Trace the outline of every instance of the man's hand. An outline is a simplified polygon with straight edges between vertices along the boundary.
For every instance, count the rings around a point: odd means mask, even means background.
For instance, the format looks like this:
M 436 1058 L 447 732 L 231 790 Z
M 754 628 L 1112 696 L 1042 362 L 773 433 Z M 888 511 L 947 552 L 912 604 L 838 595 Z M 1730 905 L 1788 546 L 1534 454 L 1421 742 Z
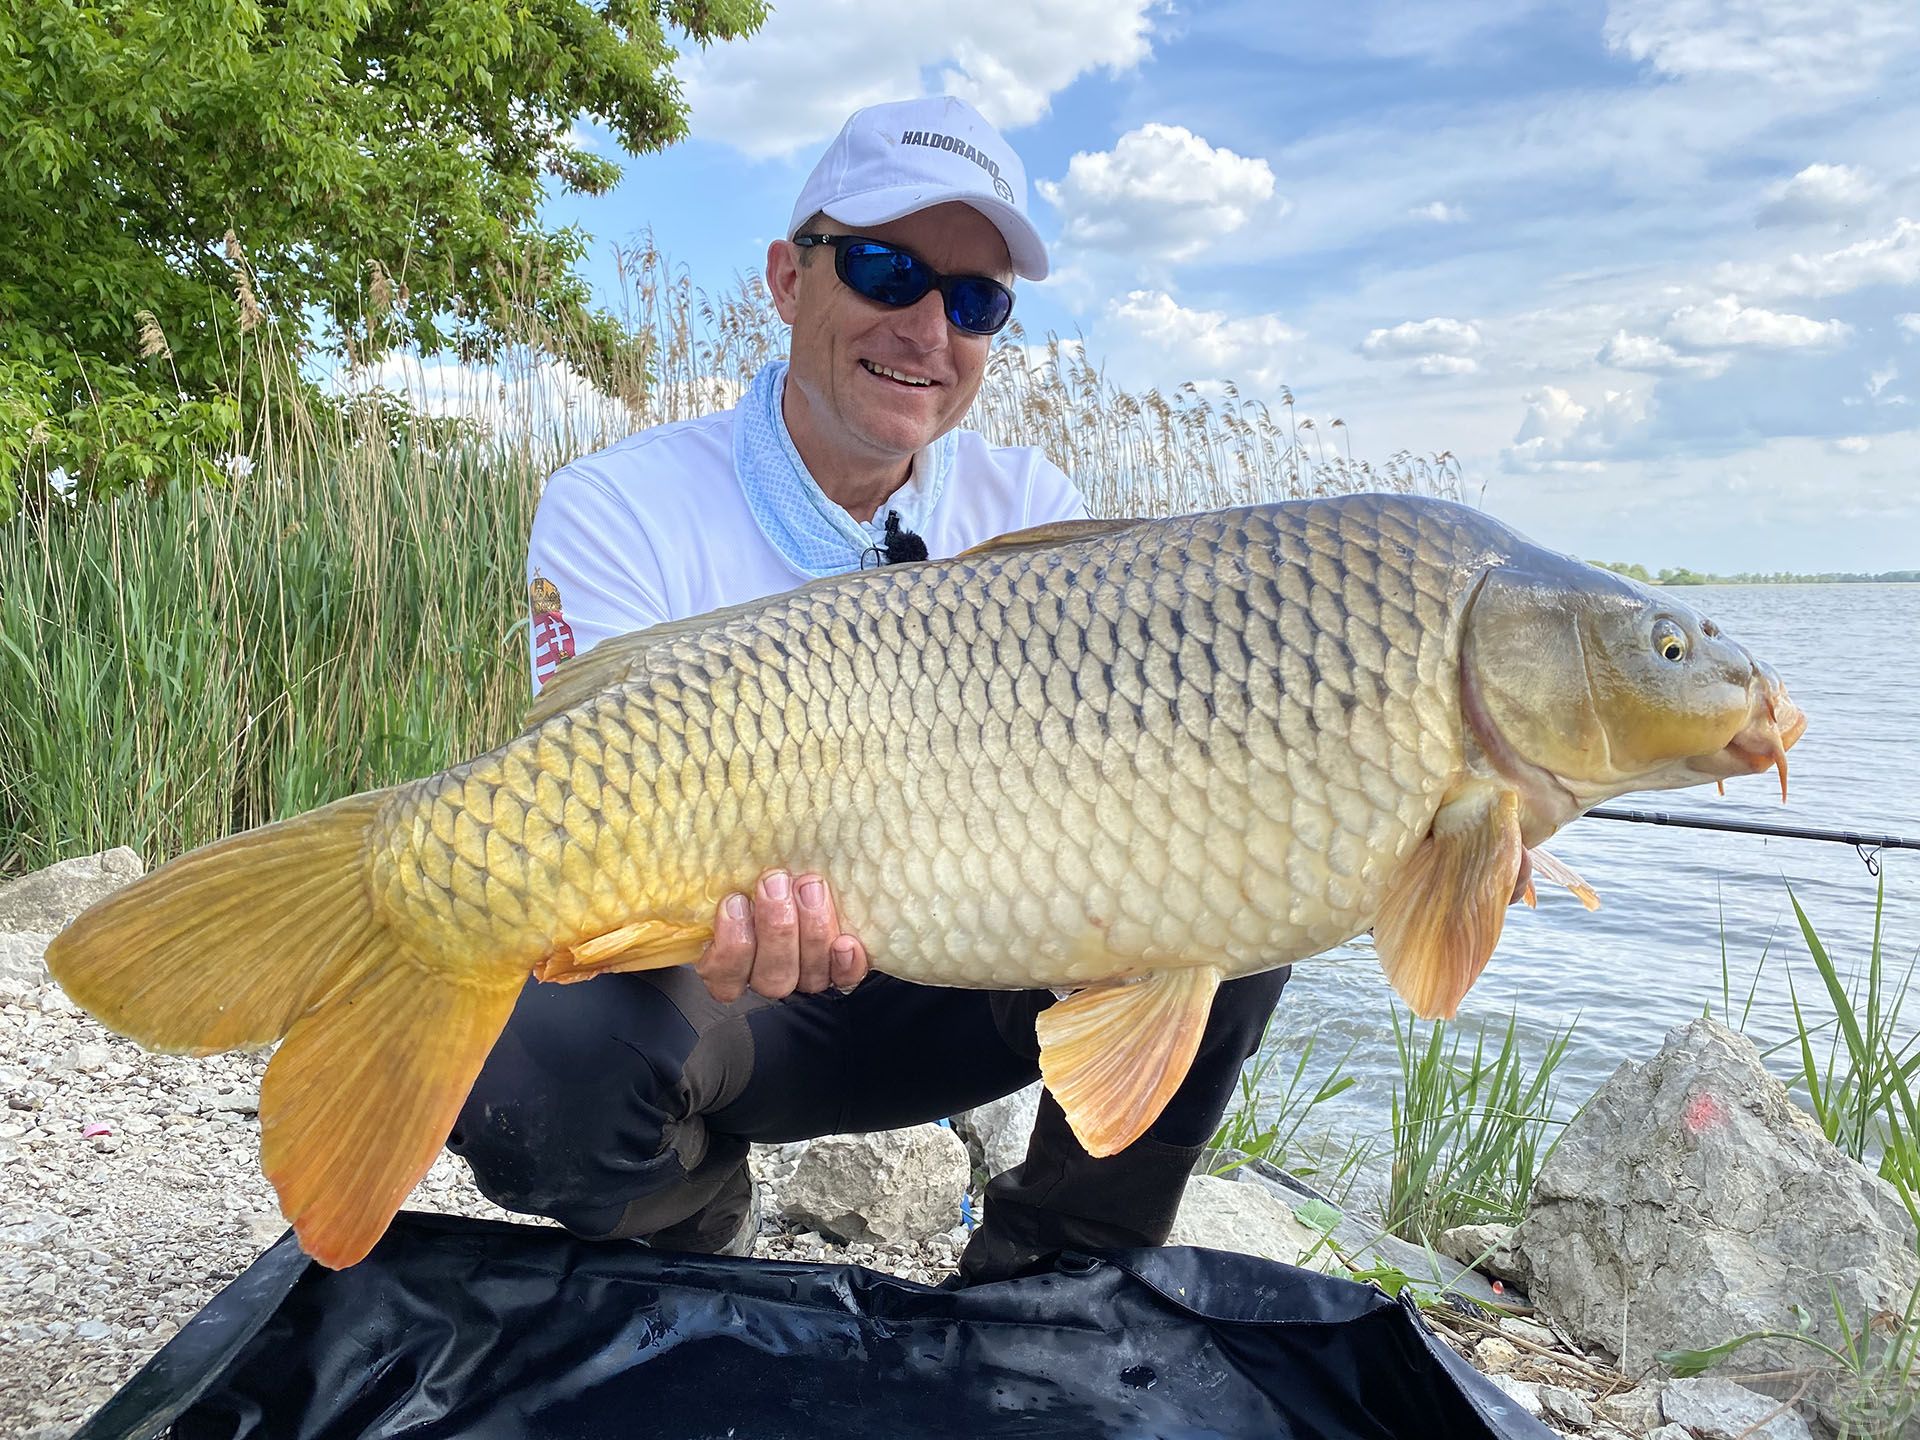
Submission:
M 870 962 L 859 939 L 842 933 L 830 891 L 821 876 L 806 873 L 795 879 L 782 869 L 773 869 L 761 874 L 752 897 L 736 893 L 725 897 L 715 911 L 714 939 L 694 966 L 716 999 L 726 1004 L 737 999 L 749 988 L 769 999 L 782 999 L 793 992 L 818 993 L 830 986 L 849 990 L 867 975 Z

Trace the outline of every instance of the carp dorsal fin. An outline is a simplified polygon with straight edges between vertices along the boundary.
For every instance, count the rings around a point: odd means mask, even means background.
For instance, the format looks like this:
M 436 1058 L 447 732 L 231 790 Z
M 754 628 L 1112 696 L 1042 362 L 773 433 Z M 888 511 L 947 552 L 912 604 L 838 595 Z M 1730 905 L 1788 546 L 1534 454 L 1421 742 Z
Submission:
M 529 730 L 624 679 L 637 658 L 649 648 L 667 638 L 658 632 L 683 626 L 686 622 L 670 622 L 612 638 L 563 661 L 529 705 L 523 727 Z
M 962 559 L 1015 550 L 1056 546 L 1118 533 L 1144 522 L 1142 517 L 1117 519 L 1082 519 L 1055 521 L 1010 532 L 965 549 L 953 558 Z
M 640 668 L 649 653 L 686 635 L 721 627 L 733 620 L 805 593 L 829 589 L 881 573 L 867 568 L 805 581 L 793 589 L 688 617 L 669 620 L 598 643 L 584 653 L 563 661 L 529 706 L 522 729 L 532 730 L 556 715 L 627 680 Z
M 777 601 L 870 577 L 883 571 L 859 569 L 807 581 L 795 589 L 690 617 L 667 621 L 601 642 L 588 651 L 564 661 L 529 706 L 522 729 L 531 730 L 560 713 L 627 680 L 649 652 L 684 635 L 720 625 Z M 962 559 L 990 553 L 1063 544 L 1118 532 L 1142 522 L 1138 519 L 1084 519 L 1053 522 L 1012 532 L 966 549 L 951 559 Z M 884 572 L 948 562 L 941 559 L 883 567 Z
M 1373 928 L 1376 950 L 1387 977 L 1408 1006 L 1423 1019 L 1450 1018 L 1490 958 L 1503 928 L 1506 910 L 1515 893 L 1525 853 L 1514 792 L 1476 781 L 1450 794 L 1435 815 L 1432 828 L 1394 878 Z
M 1145 1133 L 1186 1076 L 1199 1044 L 1223 972 L 1211 965 L 1152 970 L 1142 979 L 1090 986 L 1041 1012 L 1036 1021 L 1042 1076 L 1084 1149 L 1096 1159 L 1117 1153 Z

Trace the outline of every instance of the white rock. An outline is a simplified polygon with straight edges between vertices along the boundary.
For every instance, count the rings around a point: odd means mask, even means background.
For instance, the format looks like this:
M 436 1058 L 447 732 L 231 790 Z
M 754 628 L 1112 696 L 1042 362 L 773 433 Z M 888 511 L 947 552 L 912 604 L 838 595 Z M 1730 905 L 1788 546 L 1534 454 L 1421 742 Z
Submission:
M 1652 1430 L 1660 1423 L 1659 1400 L 1662 1384 L 1656 1381 L 1649 1381 L 1607 1397 L 1600 1405 L 1604 1412 L 1629 1431 L 1638 1434 Z
M 1024 1161 L 1044 1087 L 1037 1081 L 1023 1089 L 953 1117 L 953 1123 L 989 1177 L 1003 1173 Z
M 1557 1338 L 1548 1327 L 1522 1317 L 1510 1316 L 1501 1319 L 1498 1323 L 1501 1330 L 1508 1335 L 1543 1347 L 1554 1348 L 1557 1344 Z
M 99 1070 L 109 1062 L 112 1053 L 110 1047 L 105 1044 L 96 1042 L 86 1042 L 72 1047 L 65 1053 L 55 1068 L 66 1071 L 83 1073 Z
M 1558 1386 L 1542 1385 L 1538 1394 L 1546 1416 L 1579 1428 L 1587 1428 L 1593 1424 L 1595 1417 L 1591 1406 L 1577 1394 Z
M 1298 1220 L 1284 1202 L 1263 1187 L 1210 1175 L 1197 1175 L 1189 1180 L 1167 1243 L 1233 1251 L 1326 1271 L 1339 1267 L 1331 1246 L 1323 1243 L 1320 1232 Z M 1319 1245 L 1311 1259 L 1303 1259 Z
M 144 873 L 144 864 L 136 852 L 124 846 L 98 854 L 65 860 L 0 886 L 0 931 L 57 934 L 89 906 Z
M 1503 1371 L 1511 1368 L 1520 1359 L 1520 1352 L 1509 1340 L 1496 1336 L 1489 1336 L 1478 1343 L 1474 1351 L 1476 1367 L 1486 1371 Z
M 794 1221 L 836 1238 L 896 1244 L 948 1230 L 953 1224 L 971 1175 L 966 1147 L 950 1128 L 930 1124 L 868 1134 L 821 1137 L 808 1146 L 782 1190 L 785 1214 Z
M 1790 1409 L 1776 1415 L 1780 1402 L 1724 1379 L 1704 1377 L 1672 1381 L 1661 1394 L 1661 1412 L 1666 1421 L 1681 1426 L 1700 1440 L 1812 1440 L 1812 1433 L 1804 1420 Z
M 51 983 L 51 977 L 44 963 L 44 953 L 53 936 L 49 933 L 36 932 L 15 933 L 0 929 L 0 984 L 6 985 L 9 996 L 17 993 L 21 995 L 34 988 Z
M 1505 1374 L 1493 1374 L 1486 1377 L 1493 1385 L 1504 1393 L 1530 1415 L 1537 1418 L 1541 1416 L 1543 1407 L 1540 1396 L 1540 1386 L 1531 1382 L 1521 1381 Z
M 1454 1227 L 1441 1232 L 1435 1244 L 1435 1250 L 1460 1264 L 1475 1267 L 1484 1273 L 1502 1281 L 1524 1284 L 1527 1280 L 1522 1262 L 1513 1247 L 1515 1226 L 1500 1224 L 1478 1224 Z

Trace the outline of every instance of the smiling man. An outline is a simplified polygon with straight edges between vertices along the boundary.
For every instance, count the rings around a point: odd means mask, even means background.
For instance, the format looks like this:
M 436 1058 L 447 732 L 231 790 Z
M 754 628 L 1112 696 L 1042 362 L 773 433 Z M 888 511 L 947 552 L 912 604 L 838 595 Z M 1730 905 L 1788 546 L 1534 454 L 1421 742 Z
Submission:
M 980 389 L 993 338 L 1012 314 L 1014 278 L 1043 279 L 1047 252 L 1027 215 L 1025 170 L 1005 140 L 963 101 L 937 98 L 870 107 L 853 115 L 806 181 L 784 235 L 768 247 L 766 284 L 792 335 L 790 359 L 765 366 L 734 409 L 645 431 L 555 473 L 535 514 L 528 565 L 535 689 L 569 657 L 613 636 L 755 599 L 867 564 L 950 555 L 1014 529 L 1085 514 L 1070 479 L 1034 449 L 995 447 L 959 425 Z M 875 973 L 857 936 L 842 934 L 827 877 L 775 869 L 716 907 L 713 942 L 698 966 L 562 986 L 530 983 L 475 1086 L 448 1144 L 470 1161 L 481 1190 L 509 1209 L 548 1215 L 588 1238 L 640 1238 L 678 1250 L 748 1252 L 757 1227 L 748 1145 L 934 1121 L 1014 1091 L 1039 1078 L 1033 1018 L 1056 998 L 1051 991 L 997 993 L 919 986 Z M 1060 1248 L 1160 1244 L 1168 1234 L 1191 1164 L 1212 1133 L 1289 974 L 1282 968 L 1226 985 L 1187 1079 L 1146 1136 L 1107 1160 L 1087 1157 L 1051 1099 L 1044 1100 L 1025 1163 L 990 1182 L 985 1215 L 960 1265 L 969 1281 L 1006 1276 Z

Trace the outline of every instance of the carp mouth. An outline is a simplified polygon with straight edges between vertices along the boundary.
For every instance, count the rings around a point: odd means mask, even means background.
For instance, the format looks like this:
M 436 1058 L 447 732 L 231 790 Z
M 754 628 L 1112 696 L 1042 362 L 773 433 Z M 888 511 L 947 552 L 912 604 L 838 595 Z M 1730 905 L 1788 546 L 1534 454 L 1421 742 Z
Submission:
M 1755 661 L 1751 685 L 1752 702 L 1748 720 L 1720 751 L 1693 760 L 1690 766 L 1702 776 L 1718 780 L 1777 769 L 1782 802 L 1788 795 L 1788 750 L 1801 738 L 1807 727 L 1807 719 L 1770 667 Z

